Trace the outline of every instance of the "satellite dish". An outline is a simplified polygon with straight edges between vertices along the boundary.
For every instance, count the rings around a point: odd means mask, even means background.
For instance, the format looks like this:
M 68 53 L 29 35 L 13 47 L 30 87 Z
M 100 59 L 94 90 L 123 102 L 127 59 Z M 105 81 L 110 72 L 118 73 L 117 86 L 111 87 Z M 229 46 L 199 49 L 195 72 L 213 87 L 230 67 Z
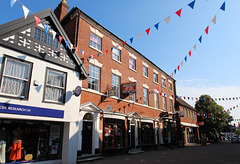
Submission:
M 78 86 L 74 89 L 76 90 L 73 90 L 73 96 L 74 94 L 77 98 L 81 93 L 81 88 L 82 87 Z

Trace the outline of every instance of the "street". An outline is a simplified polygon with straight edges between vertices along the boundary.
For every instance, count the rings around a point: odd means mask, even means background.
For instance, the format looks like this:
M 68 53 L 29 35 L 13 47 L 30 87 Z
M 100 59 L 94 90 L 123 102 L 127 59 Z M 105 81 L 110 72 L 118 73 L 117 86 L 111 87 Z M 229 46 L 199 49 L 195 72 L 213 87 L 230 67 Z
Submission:
M 181 164 L 236 164 L 240 164 L 240 144 L 233 144 L 228 141 L 222 141 L 224 142 L 210 144 L 206 146 L 195 146 L 180 148 L 169 149 L 156 151 L 147 151 L 143 153 L 139 154 L 131 155 L 126 154 L 108 157 L 98 161 L 86 162 L 86 164 L 129 164 L 127 163 L 134 164 L 140 164 L 138 163 L 147 164 L 161 163 L 164 164 L 174 163 Z

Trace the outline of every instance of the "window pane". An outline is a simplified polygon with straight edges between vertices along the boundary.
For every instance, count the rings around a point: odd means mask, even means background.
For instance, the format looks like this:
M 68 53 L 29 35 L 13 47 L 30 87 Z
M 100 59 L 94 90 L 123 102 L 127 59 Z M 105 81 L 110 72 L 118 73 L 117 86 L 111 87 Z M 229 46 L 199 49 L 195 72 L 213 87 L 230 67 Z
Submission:
M 100 68 L 92 65 L 90 63 L 89 65 L 89 73 L 88 84 L 88 88 L 91 89 L 98 91 L 99 91 L 99 87 L 100 83 L 99 85 L 100 79 Z
M 54 38 L 53 43 L 53 47 L 58 48 L 58 39 L 56 38 Z
M 90 45 L 95 48 L 99 50 L 101 50 L 101 38 L 98 36 L 92 33 L 90 35 Z
M 64 87 L 64 83 L 65 75 L 62 73 L 57 72 L 53 71 L 49 71 L 48 73 L 48 77 L 47 84 L 48 84 L 53 86 Z
M 144 104 L 147 105 L 148 105 L 148 89 L 144 88 L 143 89 Z
M 53 38 L 54 37 L 50 34 L 48 34 L 47 37 L 47 44 L 51 46 L 52 46 Z
M 112 58 L 118 61 L 120 61 L 120 50 L 114 47 L 113 46 L 112 54 Z
M 41 42 L 42 42 L 46 43 L 46 39 L 47 35 L 45 31 L 41 31 Z
M 35 33 L 34 38 L 38 40 L 40 40 L 40 36 L 41 30 L 37 28 L 35 28 Z
M 120 97 L 120 93 L 118 92 L 120 92 L 119 87 L 120 89 L 120 77 L 116 75 L 113 74 L 112 77 L 112 90 L 113 88 L 115 92 L 114 92 L 116 97 Z
M 129 66 L 130 68 L 135 70 L 135 59 L 131 58 L 129 58 Z
M 63 90 L 61 89 L 50 87 L 48 86 L 46 89 L 45 99 L 47 100 L 51 100 L 56 101 L 61 103 L 62 101 L 63 103 Z

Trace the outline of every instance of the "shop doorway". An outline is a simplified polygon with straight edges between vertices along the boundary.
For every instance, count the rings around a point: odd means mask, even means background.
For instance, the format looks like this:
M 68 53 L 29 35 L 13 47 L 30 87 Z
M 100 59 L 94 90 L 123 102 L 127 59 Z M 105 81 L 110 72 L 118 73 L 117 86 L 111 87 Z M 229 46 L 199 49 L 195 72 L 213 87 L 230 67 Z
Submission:
M 93 118 L 92 114 L 89 113 L 85 114 L 85 115 L 83 119 L 83 123 L 82 136 L 82 153 L 85 154 L 92 154 L 92 144 L 93 136 L 92 138 L 93 134 Z

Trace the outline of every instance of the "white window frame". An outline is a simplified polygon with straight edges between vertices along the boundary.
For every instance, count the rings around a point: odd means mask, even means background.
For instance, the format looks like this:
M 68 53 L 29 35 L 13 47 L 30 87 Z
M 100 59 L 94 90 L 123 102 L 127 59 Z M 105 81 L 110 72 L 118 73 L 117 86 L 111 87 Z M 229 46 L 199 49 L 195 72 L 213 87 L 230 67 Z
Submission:
M 166 96 L 163 95 L 162 98 L 163 96 L 163 110 L 165 110 L 166 112 L 167 108 L 167 103 Z
M 133 58 L 132 57 L 129 57 L 129 68 L 133 70 L 136 70 L 136 59 Z M 130 62 L 131 59 L 133 63 Z M 131 67 L 131 66 L 133 66 Z M 133 68 L 132 67 L 133 67 Z
M 90 34 L 90 47 L 91 47 L 99 51 L 103 50 L 102 49 L 102 38 L 96 34 L 92 32 Z M 100 38 L 100 44 L 92 40 L 91 39 L 91 35 L 93 35 L 93 36 L 98 38 L 99 40 Z M 91 45 L 91 41 L 92 42 L 100 47 L 99 48 L 98 50 L 98 47 Z
M 155 108 L 157 108 L 158 110 L 159 106 L 159 97 L 157 92 L 154 92 L 154 104 Z
M 153 82 L 158 83 L 158 74 L 157 73 L 153 73 Z
M 121 50 L 120 49 L 116 47 L 112 47 L 112 59 L 118 62 L 121 62 Z M 115 51 L 119 51 L 119 55 L 116 53 L 115 52 Z
M 148 77 L 148 67 L 147 67 L 143 65 L 143 75 L 144 77 Z M 145 67 L 146 71 L 144 69 Z
M 172 91 L 173 90 L 173 86 L 171 82 L 169 82 L 169 91 Z
M 135 102 L 136 102 L 136 93 L 130 93 L 129 96 L 129 100 Z
M 100 91 L 100 87 L 101 73 L 101 68 L 96 66 L 92 64 L 89 64 L 89 70 L 88 85 L 88 89 L 91 89 L 99 92 Z M 97 80 L 97 88 L 93 87 L 95 88 L 89 87 L 90 84 L 89 81 L 90 79 L 94 79 Z M 92 73 L 96 76 L 95 77 L 91 76 L 91 72 L 94 72 Z M 90 67 L 94 68 L 92 69 L 94 70 L 90 70 Z M 99 76 L 98 77 L 95 75 L 99 74 Z
M 67 73 L 65 72 L 60 71 L 49 68 L 47 68 L 46 73 L 45 87 L 44 90 L 44 102 L 56 103 L 60 104 L 64 104 L 65 102 L 66 85 L 67 75 Z M 62 95 L 62 101 L 59 101 L 58 99 L 58 101 L 50 99 L 47 99 L 46 96 L 47 92 L 46 91 L 48 87 L 54 88 L 62 90 L 63 94 Z M 48 76 L 50 71 L 53 72 L 57 73 L 63 76 L 63 78 L 62 85 L 64 86 L 62 86 L 52 85 L 47 83 L 48 81 L 49 76 Z
M 144 87 L 143 88 L 143 97 L 144 105 L 148 105 L 149 103 L 148 93 L 148 89 Z
M 119 98 L 120 98 L 120 90 L 121 76 L 115 75 L 117 74 L 112 74 L 112 89 L 114 89 L 114 96 L 115 96 Z M 119 81 L 117 82 L 116 80 L 118 77 Z M 119 84 L 116 84 L 117 83 Z
M 21 61 L 17 59 L 15 59 L 11 57 L 4 57 L 3 64 L 4 66 L 2 71 L 1 86 L 0 94 L 3 96 L 8 96 L 23 99 L 28 99 L 29 92 L 30 86 L 31 77 L 32 63 L 24 61 Z M 26 66 L 28 66 L 27 74 L 27 78 L 22 78 L 11 75 L 4 74 L 7 66 L 7 62 L 9 61 L 16 62 L 22 64 Z M 5 87 L 3 86 L 4 84 L 4 79 L 7 78 L 13 80 L 22 81 L 26 83 L 26 86 L 24 90 L 24 95 L 20 95 L 16 93 L 18 91 L 13 91 L 17 94 L 10 93 L 6 93 L 5 91 L 2 90 L 6 90 L 7 91 Z M 18 67 L 17 70 L 15 71 L 20 71 Z M 17 74 L 19 75 L 20 72 Z M 9 72 L 9 69 L 8 70 Z
M 166 78 L 162 77 L 162 84 L 164 85 L 162 85 L 165 89 L 166 87 Z

